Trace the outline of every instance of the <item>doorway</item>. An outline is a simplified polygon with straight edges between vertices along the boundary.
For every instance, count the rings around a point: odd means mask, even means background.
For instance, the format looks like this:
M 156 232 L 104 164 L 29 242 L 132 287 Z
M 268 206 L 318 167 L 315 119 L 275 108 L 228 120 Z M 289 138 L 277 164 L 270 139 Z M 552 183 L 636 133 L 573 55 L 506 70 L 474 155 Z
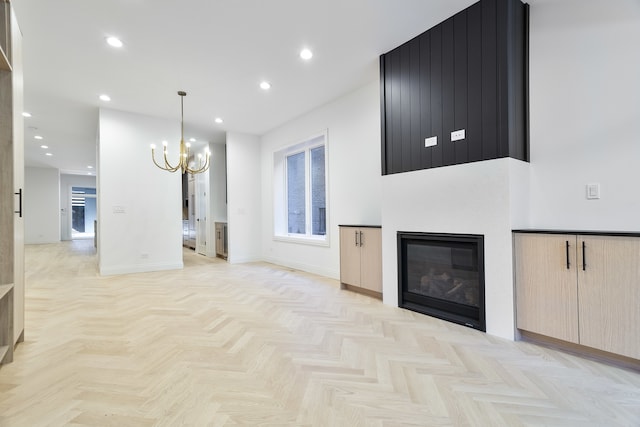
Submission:
M 72 187 L 71 196 L 71 240 L 82 239 L 93 239 L 95 235 L 96 205 L 96 188 L 90 187 Z

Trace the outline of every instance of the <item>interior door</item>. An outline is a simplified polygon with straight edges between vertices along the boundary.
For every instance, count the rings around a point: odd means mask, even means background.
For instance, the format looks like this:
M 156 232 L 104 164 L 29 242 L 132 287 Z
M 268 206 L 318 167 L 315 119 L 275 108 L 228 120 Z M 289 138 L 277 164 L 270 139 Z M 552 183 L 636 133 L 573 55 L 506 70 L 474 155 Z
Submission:
M 208 233 L 207 214 L 208 208 L 207 197 L 209 192 L 208 190 L 209 172 L 207 171 L 196 175 L 195 201 L 196 217 L 196 252 L 203 255 L 207 255 L 207 237 Z

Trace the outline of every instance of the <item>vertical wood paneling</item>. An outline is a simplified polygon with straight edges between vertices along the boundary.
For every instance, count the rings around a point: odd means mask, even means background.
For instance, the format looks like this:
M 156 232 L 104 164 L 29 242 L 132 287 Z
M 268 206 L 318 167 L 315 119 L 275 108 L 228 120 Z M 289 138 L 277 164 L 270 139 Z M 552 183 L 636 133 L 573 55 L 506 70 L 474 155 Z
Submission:
M 410 148 L 410 159 L 409 170 L 417 170 L 421 168 L 421 160 L 420 155 L 423 148 L 420 123 L 421 121 L 420 100 L 421 96 L 420 87 L 420 43 L 418 37 L 409 42 L 407 47 L 410 55 L 410 73 L 409 77 L 410 85 L 410 136 L 409 140 Z
M 468 59 L 467 40 L 467 12 L 466 10 L 454 16 L 453 20 L 454 38 L 454 130 L 467 129 L 468 102 L 467 57 Z M 452 143 L 454 150 L 454 163 L 457 164 L 468 162 L 468 151 L 469 139 L 464 140 Z
M 401 129 L 402 125 L 401 120 L 401 112 L 400 71 L 400 54 L 397 50 L 390 53 L 387 64 L 391 70 L 390 74 L 391 114 L 389 115 L 391 123 L 392 142 L 391 151 L 391 169 L 394 173 L 402 171 L 402 150 Z
M 421 137 L 422 139 L 434 136 L 432 125 L 431 92 L 431 84 L 430 84 L 432 72 L 431 67 L 431 59 L 430 55 L 431 49 L 431 32 L 428 32 L 419 38 L 420 46 L 420 115 Z M 423 140 L 420 144 L 421 148 L 421 169 L 432 168 L 432 155 L 433 149 L 424 148 Z
M 451 140 L 451 133 L 454 129 L 454 98 L 455 94 L 454 89 L 454 30 L 453 17 L 442 23 L 442 86 L 443 126 L 443 161 L 444 165 L 451 165 L 455 163 L 455 157 L 454 144 Z
M 525 64 L 527 63 L 528 49 L 526 42 L 525 32 L 518 29 L 527 27 L 528 4 L 518 8 L 519 5 L 510 3 L 508 26 L 509 54 L 509 100 L 509 110 L 512 115 L 509 119 L 509 142 L 508 149 L 511 156 L 521 160 L 528 160 L 528 156 L 526 140 L 528 139 L 527 130 L 527 92 Z
M 499 83 L 497 87 L 498 133 L 498 153 L 508 153 L 509 145 L 509 93 L 508 86 L 510 86 L 507 58 L 508 60 L 508 46 L 509 44 L 507 27 L 508 19 L 508 2 L 498 1 L 496 12 L 496 45 L 497 67 L 497 77 Z
M 380 74 L 380 98 L 381 112 L 380 110 L 381 118 L 381 171 L 382 175 L 388 174 L 387 161 L 387 151 L 391 140 L 387 137 L 387 130 L 386 125 L 387 121 L 386 117 L 387 111 L 387 103 L 386 99 L 387 94 L 386 83 L 386 66 L 385 68 L 386 55 L 381 55 L 379 60 Z
M 468 81 L 468 97 L 467 101 L 468 115 L 467 130 L 466 130 L 468 153 L 468 161 L 472 162 L 477 161 L 482 159 L 482 43 L 481 39 L 482 35 L 482 9 L 480 3 L 476 3 L 467 10 L 467 38 L 468 56 L 467 61 L 468 71 L 467 75 Z
M 430 53 L 431 71 L 430 87 L 431 97 L 431 105 L 432 129 L 433 136 L 437 136 L 439 144 L 431 148 L 432 156 L 432 167 L 443 166 L 443 144 L 445 143 L 443 131 L 442 88 L 442 35 L 441 26 L 436 26 L 431 31 L 431 38 L 430 42 L 431 49 Z
M 410 74 L 410 51 L 406 43 L 398 50 L 400 54 L 401 92 L 401 97 L 400 101 L 401 109 L 401 154 L 402 158 L 401 165 L 403 171 L 409 170 L 411 159 L 411 143 L 410 139 L 411 121 L 411 97 Z
M 528 23 L 527 7 L 518 0 L 482 0 L 383 56 L 381 71 L 384 109 L 383 118 L 383 174 L 394 173 L 510 156 L 522 160 L 528 160 L 527 74 L 526 67 L 528 39 L 527 33 Z M 450 132 L 463 129 L 467 133 L 464 141 L 451 142 Z M 437 146 L 424 148 L 424 139 L 435 136 L 439 139 Z
M 498 136 L 497 123 L 497 88 L 498 84 L 496 51 L 497 41 L 496 23 L 495 19 L 496 15 L 496 0 L 483 0 L 481 4 L 482 8 L 482 113 L 482 158 L 487 159 L 496 158 L 498 154 L 498 149 L 497 140 Z

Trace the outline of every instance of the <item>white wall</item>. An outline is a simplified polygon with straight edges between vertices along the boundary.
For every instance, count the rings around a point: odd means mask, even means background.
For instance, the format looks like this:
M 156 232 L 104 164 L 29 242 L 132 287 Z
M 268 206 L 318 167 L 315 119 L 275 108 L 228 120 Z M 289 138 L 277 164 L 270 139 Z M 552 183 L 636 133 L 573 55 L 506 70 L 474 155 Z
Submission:
M 160 146 L 162 140 L 169 140 L 169 157 L 177 159 L 180 125 L 178 121 L 164 120 L 146 116 L 105 109 L 101 109 L 99 115 L 98 172 L 98 249 L 100 273 L 106 275 L 182 268 L 182 224 L 181 201 L 181 172 L 170 173 L 159 169 L 152 163 L 149 145 L 155 143 Z
M 640 2 L 636 0 L 531 0 L 530 58 L 531 126 L 531 208 L 532 226 L 539 228 L 568 229 L 640 231 L 640 199 L 637 187 L 640 182 L 640 138 L 640 47 Z M 586 183 L 600 183 L 601 200 L 587 200 L 585 189 Z
M 210 144 L 211 158 L 211 165 L 208 172 L 209 184 L 208 210 L 207 233 L 207 245 L 206 256 L 216 257 L 216 239 L 215 222 L 227 222 L 227 204 L 226 159 L 226 144 L 222 143 Z
M 23 212 L 25 228 L 25 244 L 55 243 L 60 241 L 60 178 L 59 169 L 27 167 L 25 171 L 25 184 L 23 204 Z
M 260 174 L 260 142 L 258 136 L 236 133 L 227 133 L 227 172 L 228 194 L 228 262 L 233 263 L 256 261 L 261 259 L 260 248 L 261 197 Z
M 512 256 L 512 228 L 527 227 L 528 219 L 522 201 L 527 198 L 528 164 L 514 159 L 506 158 L 383 176 L 382 194 L 383 272 L 383 297 L 385 304 L 398 305 L 397 231 L 442 233 L 477 234 L 484 236 L 486 329 L 489 334 L 514 339 L 514 306 Z
M 60 174 L 60 218 L 61 240 L 71 240 L 71 224 L 72 218 L 70 194 L 71 194 L 71 186 L 80 187 L 96 188 L 96 176 L 80 175 Z M 86 225 L 91 230 L 93 230 L 93 224 Z
M 376 81 L 306 114 L 264 135 L 261 139 L 261 185 L 263 212 L 261 220 L 262 232 L 262 253 L 265 259 L 271 262 L 339 279 L 339 224 L 357 224 L 380 225 L 381 218 L 380 131 L 379 83 Z M 328 132 L 327 142 L 328 164 L 328 197 L 327 234 L 330 246 L 321 246 L 279 241 L 273 239 L 274 218 L 273 173 L 274 152 L 304 140 L 325 130 Z
M 212 162 L 209 173 L 210 175 L 211 215 L 214 222 L 227 222 L 227 193 L 226 170 L 226 149 L 225 144 L 210 144 Z

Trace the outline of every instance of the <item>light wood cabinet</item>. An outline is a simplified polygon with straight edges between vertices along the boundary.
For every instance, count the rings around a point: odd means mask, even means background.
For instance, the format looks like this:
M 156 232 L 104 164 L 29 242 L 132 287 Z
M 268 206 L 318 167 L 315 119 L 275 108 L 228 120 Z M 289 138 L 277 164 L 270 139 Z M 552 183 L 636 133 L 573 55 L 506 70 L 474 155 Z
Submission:
M 578 343 L 578 305 L 575 260 L 575 246 L 576 236 L 532 234 L 515 234 L 516 299 L 517 321 L 518 328 L 574 343 Z M 567 245 L 569 245 L 569 255 L 567 255 Z
M 584 244 L 584 250 L 580 246 L 578 253 L 580 257 L 578 265 L 578 285 L 580 336 L 580 344 L 640 360 L 640 238 L 634 237 L 578 236 L 580 245 Z
M 342 284 L 373 292 L 376 296 L 380 297 L 382 293 L 382 244 L 380 227 L 350 226 L 340 226 L 340 279 Z
M 23 92 L 21 34 L 10 2 L 0 2 L 0 364 L 13 361 L 13 350 L 16 343 L 24 340 L 24 224 L 22 216 L 22 200 L 24 184 L 24 163 L 22 103 Z
M 215 238 L 216 254 L 217 256 L 226 260 L 228 255 L 227 230 L 227 222 L 215 222 Z
M 640 243 L 640 237 L 623 235 L 553 234 L 515 233 L 514 240 L 517 322 L 518 329 L 527 331 L 640 360 Z

